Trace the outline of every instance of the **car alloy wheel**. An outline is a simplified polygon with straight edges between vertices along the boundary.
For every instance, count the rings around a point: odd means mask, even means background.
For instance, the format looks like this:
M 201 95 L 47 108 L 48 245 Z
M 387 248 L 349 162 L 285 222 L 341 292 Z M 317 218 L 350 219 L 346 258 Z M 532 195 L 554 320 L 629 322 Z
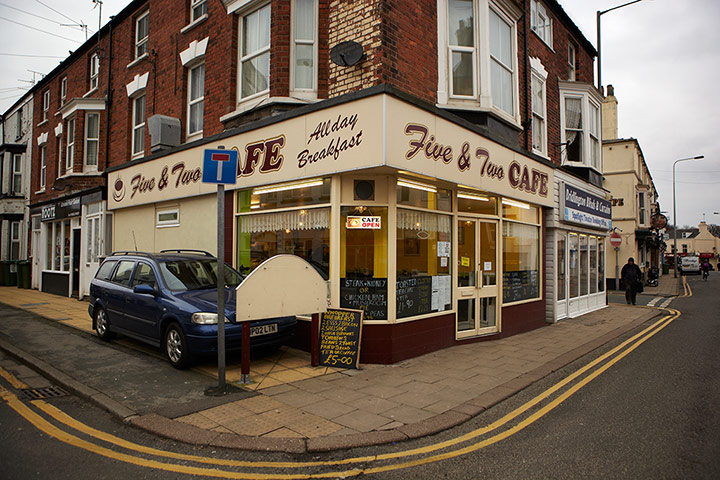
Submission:
M 107 316 L 103 308 L 100 307 L 96 310 L 95 315 L 95 328 L 97 336 L 101 339 L 107 341 L 111 339 L 113 335 L 109 328 L 109 324 L 107 318 Z
M 167 328 L 165 336 L 165 352 L 172 366 L 176 368 L 184 368 L 188 366 L 190 362 L 190 356 L 187 350 L 187 346 L 184 334 L 178 325 L 174 323 Z

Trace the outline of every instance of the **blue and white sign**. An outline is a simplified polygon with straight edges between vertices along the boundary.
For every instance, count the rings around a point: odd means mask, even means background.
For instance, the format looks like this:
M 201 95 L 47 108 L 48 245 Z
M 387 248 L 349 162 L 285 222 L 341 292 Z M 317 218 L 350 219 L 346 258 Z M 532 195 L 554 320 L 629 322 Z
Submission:
M 561 207 L 561 220 L 567 222 L 605 230 L 609 230 L 612 225 L 611 219 L 612 215 L 611 202 L 584 191 L 563 183 L 560 185 Z
M 204 152 L 202 183 L 229 184 L 235 184 L 237 180 L 238 152 L 236 150 L 206 149 Z

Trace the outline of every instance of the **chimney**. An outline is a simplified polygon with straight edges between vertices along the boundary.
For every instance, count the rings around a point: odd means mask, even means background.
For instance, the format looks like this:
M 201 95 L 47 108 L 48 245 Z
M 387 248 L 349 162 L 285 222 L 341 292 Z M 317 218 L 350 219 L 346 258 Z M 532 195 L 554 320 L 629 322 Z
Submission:
M 612 140 L 618 138 L 618 102 L 614 94 L 614 87 L 611 85 L 607 85 L 607 96 L 604 98 L 602 106 L 602 140 Z

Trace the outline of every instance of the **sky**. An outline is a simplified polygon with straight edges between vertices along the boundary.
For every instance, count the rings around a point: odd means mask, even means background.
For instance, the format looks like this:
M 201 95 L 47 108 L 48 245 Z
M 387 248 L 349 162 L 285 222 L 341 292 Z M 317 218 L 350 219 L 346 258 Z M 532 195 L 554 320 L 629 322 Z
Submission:
M 705 159 L 679 162 L 676 167 L 677 225 L 697 226 L 704 218 L 709 223 L 720 224 L 720 93 L 715 84 L 720 76 L 720 30 L 716 27 L 720 16 L 720 0 L 643 0 L 602 15 L 602 77 L 604 85 L 613 84 L 619 104 L 619 137 L 638 139 L 658 192 L 661 207 L 673 225 L 672 167 L 675 160 L 704 154 Z M 99 10 L 91 0 L 0 0 L 0 112 L 4 112 L 14 103 L 40 74 L 31 72 L 48 73 L 73 50 L 85 41 L 85 31 L 69 24 L 87 24 L 91 34 L 98 30 Z M 592 44 L 596 45 L 596 13 L 625 3 L 630 0 L 559 0 L 562 6 Z M 128 4 L 130 0 L 102 0 L 102 24 Z

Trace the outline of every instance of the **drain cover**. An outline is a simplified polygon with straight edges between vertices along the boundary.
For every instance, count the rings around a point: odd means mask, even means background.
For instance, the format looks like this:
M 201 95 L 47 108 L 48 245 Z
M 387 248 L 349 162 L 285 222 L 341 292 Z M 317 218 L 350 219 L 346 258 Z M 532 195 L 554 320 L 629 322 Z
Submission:
M 20 391 L 27 399 L 32 400 L 44 399 L 48 398 L 59 397 L 67 395 L 67 392 L 58 387 L 54 386 L 38 388 L 31 388 L 21 389 Z

